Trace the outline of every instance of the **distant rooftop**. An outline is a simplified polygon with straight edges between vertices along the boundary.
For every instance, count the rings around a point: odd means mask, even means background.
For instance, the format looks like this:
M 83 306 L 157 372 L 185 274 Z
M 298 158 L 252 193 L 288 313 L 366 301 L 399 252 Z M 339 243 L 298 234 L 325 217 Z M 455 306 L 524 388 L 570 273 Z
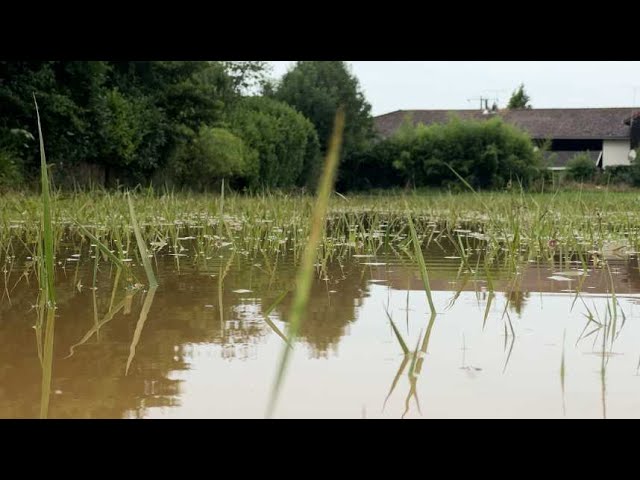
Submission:
M 472 119 L 481 120 L 499 116 L 506 122 L 522 129 L 535 139 L 618 139 L 629 138 L 630 132 L 629 121 L 632 116 L 637 117 L 640 109 L 627 108 L 574 108 L 499 110 L 494 113 L 485 114 L 478 109 L 470 110 L 399 110 L 374 117 L 375 128 L 383 137 L 387 137 L 394 133 L 404 120 L 407 115 L 411 117 L 414 124 L 422 123 L 426 125 L 434 123 L 445 123 L 452 114 L 462 119 Z

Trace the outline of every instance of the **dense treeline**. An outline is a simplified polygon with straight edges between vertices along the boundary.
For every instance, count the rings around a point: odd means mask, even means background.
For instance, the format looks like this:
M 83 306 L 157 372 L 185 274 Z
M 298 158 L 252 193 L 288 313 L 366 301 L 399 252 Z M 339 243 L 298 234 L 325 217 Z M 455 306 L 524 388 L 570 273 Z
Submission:
M 305 185 L 309 180 L 302 171 L 317 171 L 321 158 L 314 126 L 291 107 L 275 100 L 243 97 L 244 90 L 264 74 L 264 62 L 71 62 L 51 61 L 47 62 L 0 62 L 0 184 L 11 185 L 28 182 L 37 172 L 37 149 L 33 95 L 36 95 L 40 109 L 49 162 L 58 185 L 68 186 L 93 180 L 108 185 L 158 182 L 194 188 L 206 188 L 227 177 L 238 186 L 256 187 L 263 186 L 288 188 Z
M 461 184 L 447 163 L 477 189 L 501 188 L 516 182 L 526 186 L 546 173 L 543 157 L 525 133 L 496 119 L 485 121 L 464 121 L 453 118 L 447 123 L 427 127 L 406 122 L 392 138 L 382 139 L 375 135 L 370 107 L 356 78 L 343 61 L 300 61 L 278 81 L 267 80 L 267 62 L 175 62 L 32 61 L 28 62 L 0 62 L 0 187 L 18 187 L 36 184 L 38 153 L 33 95 L 37 96 L 52 174 L 57 186 L 71 187 L 92 182 L 109 187 L 120 185 L 152 184 L 198 189 L 216 188 L 224 177 L 233 188 L 252 190 L 264 188 L 313 188 L 317 180 L 337 107 L 345 106 L 346 125 L 337 184 L 340 191 L 403 186 L 447 186 Z M 593 179 L 595 174 L 584 158 L 573 161 L 567 176 L 579 181 Z M 529 102 L 522 86 L 513 104 L 518 106 Z M 635 173 L 617 175 L 640 183 L 640 166 Z

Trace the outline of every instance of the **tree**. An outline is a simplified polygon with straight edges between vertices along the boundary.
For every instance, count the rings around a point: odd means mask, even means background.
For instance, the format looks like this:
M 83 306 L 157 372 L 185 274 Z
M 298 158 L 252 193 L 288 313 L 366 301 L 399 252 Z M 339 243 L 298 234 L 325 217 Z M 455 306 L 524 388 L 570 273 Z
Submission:
M 514 91 L 509 101 L 507 108 L 511 110 L 518 109 L 531 109 L 530 98 L 526 93 L 524 89 L 524 84 L 521 84 L 516 91 Z
M 344 183 L 346 174 L 351 170 L 349 160 L 351 154 L 365 148 L 374 135 L 371 107 L 366 100 L 356 77 L 349 71 L 344 61 L 299 61 L 290 71 L 286 73 L 273 93 L 274 97 L 290 105 L 310 120 L 316 128 L 322 153 L 326 150 L 333 127 L 335 115 L 339 106 L 343 105 L 345 109 L 345 126 L 342 151 L 343 164 L 339 171 L 338 179 L 339 183 Z
M 234 82 L 221 62 L 175 62 L 155 61 L 113 62 L 33 61 L 29 62 L 0 62 L 0 148 L 13 165 L 28 173 L 37 173 L 38 157 L 34 142 L 17 142 L 11 131 L 23 131 L 32 136 L 36 135 L 33 93 L 37 96 L 47 148 L 47 153 L 57 185 L 62 180 L 75 180 L 78 164 L 87 163 L 104 167 L 107 185 L 117 180 L 129 183 L 146 181 L 152 173 L 165 164 L 178 146 L 191 139 L 202 125 L 215 126 L 222 123 L 229 104 L 238 96 Z
M 267 76 L 271 69 L 269 62 L 263 61 L 224 61 L 223 65 L 232 82 L 234 90 L 241 95 L 253 93 L 269 84 Z
M 230 116 L 231 130 L 242 138 L 248 146 L 257 152 L 259 160 L 259 175 L 256 183 L 262 186 L 284 188 L 306 185 L 313 182 L 320 159 L 317 135 L 312 123 L 286 104 L 267 97 L 246 97 L 239 102 Z

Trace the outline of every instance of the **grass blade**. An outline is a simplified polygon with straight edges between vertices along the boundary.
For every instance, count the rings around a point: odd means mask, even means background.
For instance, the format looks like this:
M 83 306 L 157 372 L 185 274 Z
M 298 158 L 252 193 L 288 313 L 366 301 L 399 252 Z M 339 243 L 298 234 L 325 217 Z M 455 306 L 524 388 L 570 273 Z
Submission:
M 124 267 L 124 263 L 102 242 L 87 229 L 76 220 L 74 219 L 73 221 L 82 232 L 86 236 L 93 242 L 94 242 L 101 251 L 115 264 L 122 269 Z
M 336 114 L 334 127 L 325 163 L 325 167 L 320 180 L 317 196 L 311 219 L 311 227 L 308 240 L 303 253 L 301 264 L 297 273 L 296 286 L 287 333 L 287 337 L 292 344 L 295 340 L 309 299 L 313 277 L 314 265 L 316 261 L 318 246 L 322 237 L 325 225 L 325 218 L 340 156 L 345 117 L 343 108 L 339 108 Z M 267 410 L 267 417 L 271 417 L 275 407 L 286 369 L 291 349 L 285 345 L 278 367 Z
M 127 193 L 128 204 L 133 228 L 141 258 L 149 283 L 150 290 L 157 287 L 158 283 L 152 268 L 145 242 L 140 229 L 136 218 L 132 200 L 129 194 Z
M 56 300 L 54 284 L 54 246 L 50 190 L 45 150 L 37 101 L 34 93 L 33 97 L 36 110 L 40 150 L 41 182 L 41 195 L 43 211 L 41 224 L 42 240 L 43 244 L 42 253 L 43 258 L 40 263 L 41 283 L 44 292 L 46 315 L 45 334 L 42 357 L 42 372 L 40 418 L 47 418 L 50 395 L 53 364 L 54 335 L 55 321 L 55 306 Z
M 431 312 L 433 316 L 436 312 L 436 310 L 433 302 L 426 265 L 414 225 L 410 214 L 407 213 L 410 231 L 415 254 L 417 259 L 423 284 Z

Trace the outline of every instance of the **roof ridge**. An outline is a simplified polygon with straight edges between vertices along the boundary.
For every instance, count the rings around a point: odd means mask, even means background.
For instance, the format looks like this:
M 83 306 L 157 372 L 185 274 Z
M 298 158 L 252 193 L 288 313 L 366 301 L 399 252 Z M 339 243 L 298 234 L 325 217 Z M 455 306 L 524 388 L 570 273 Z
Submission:
M 627 107 L 564 107 L 542 108 L 520 109 L 515 109 L 511 110 L 506 108 L 499 109 L 498 112 L 524 111 L 529 112 L 554 111 L 588 111 L 625 110 L 638 110 L 638 107 L 625 106 Z M 382 114 L 376 115 L 374 118 L 400 113 L 425 112 L 482 112 L 478 109 L 460 109 L 453 108 L 449 109 L 412 109 L 406 110 L 400 109 Z

